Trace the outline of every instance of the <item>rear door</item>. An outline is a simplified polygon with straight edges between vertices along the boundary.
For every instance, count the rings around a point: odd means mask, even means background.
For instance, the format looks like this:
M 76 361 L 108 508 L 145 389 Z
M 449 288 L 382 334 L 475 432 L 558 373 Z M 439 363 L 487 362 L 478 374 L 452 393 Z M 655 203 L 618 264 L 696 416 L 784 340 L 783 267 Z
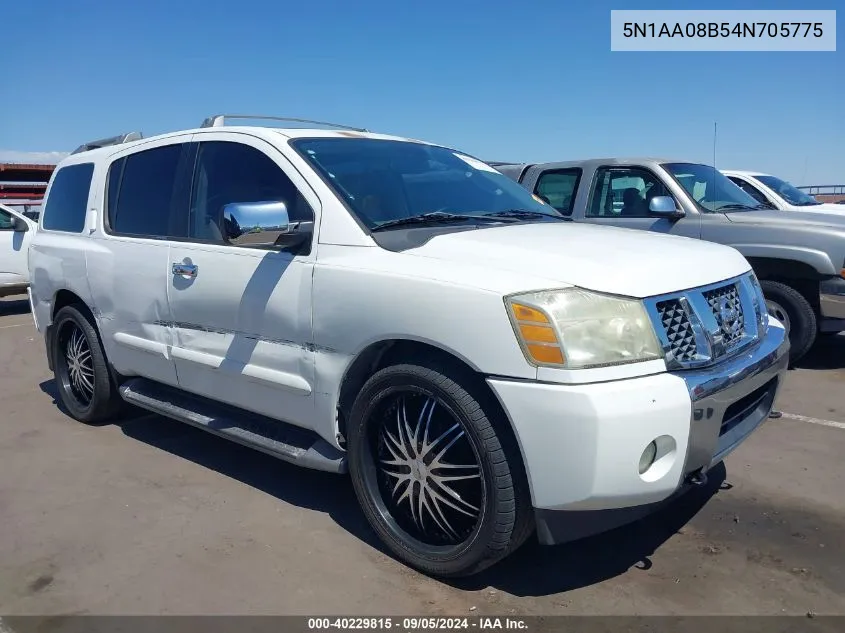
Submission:
M 223 131 L 197 134 L 194 140 L 199 140 L 193 179 L 187 238 L 173 244 L 170 255 L 167 290 L 173 317 L 172 350 L 180 386 L 185 390 L 303 426 L 313 424 L 314 363 L 311 348 L 311 289 L 314 258 L 312 246 L 292 252 L 230 244 L 223 216 L 223 205 L 237 202 L 284 201 L 292 221 L 315 221 L 320 206 L 317 196 L 277 148 L 253 136 Z
M 105 185 L 100 197 L 104 198 L 102 223 L 86 252 L 88 276 L 108 357 L 117 370 L 125 375 L 140 375 L 166 384 L 177 385 L 176 371 L 171 355 L 170 323 L 172 319 L 167 293 L 169 280 L 170 240 L 187 234 L 190 175 L 195 148 L 190 142 L 190 134 L 154 142 L 141 151 L 117 152 L 109 162 L 97 168 L 105 171 L 98 176 Z

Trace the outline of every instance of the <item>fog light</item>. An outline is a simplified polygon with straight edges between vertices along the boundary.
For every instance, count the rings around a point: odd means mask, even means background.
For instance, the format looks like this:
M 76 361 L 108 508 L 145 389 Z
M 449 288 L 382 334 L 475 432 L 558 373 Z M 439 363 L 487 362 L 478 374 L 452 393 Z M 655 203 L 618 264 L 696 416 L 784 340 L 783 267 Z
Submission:
M 645 473 L 651 466 L 654 462 L 657 449 L 656 443 L 653 440 L 645 449 L 642 454 L 639 461 L 639 475 Z

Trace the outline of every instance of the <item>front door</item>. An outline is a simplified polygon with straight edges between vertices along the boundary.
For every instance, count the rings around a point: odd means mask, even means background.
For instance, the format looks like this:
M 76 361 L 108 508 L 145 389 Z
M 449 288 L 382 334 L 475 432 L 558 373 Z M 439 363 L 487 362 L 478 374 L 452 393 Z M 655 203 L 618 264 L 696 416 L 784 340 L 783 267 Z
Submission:
M 278 150 L 256 137 L 227 132 L 197 134 L 198 146 L 189 216 L 188 238 L 171 246 L 168 295 L 172 313 L 172 353 L 180 385 L 184 390 L 307 427 L 313 420 L 314 365 L 311 348 L 311 293 L 313 257 L 310 245 L 303 251 L 289 252 L 229 244 L 223 216 L 223 205 L 238 202 L 283 201 L 292 221 L 312 221 L 319 203 L 314 193 Z
M 595 173 L 585 212 L 584 221 L 597 224 L 667 233 L 689 237 L 700 238 L 700 220 L 697 214 L 677 219 L 670 219 L 658 217 L 649 213 L 649 203 L 653 197 L 666 196 L 674 197 L 656 174 L 642 167 L 600 167 Z

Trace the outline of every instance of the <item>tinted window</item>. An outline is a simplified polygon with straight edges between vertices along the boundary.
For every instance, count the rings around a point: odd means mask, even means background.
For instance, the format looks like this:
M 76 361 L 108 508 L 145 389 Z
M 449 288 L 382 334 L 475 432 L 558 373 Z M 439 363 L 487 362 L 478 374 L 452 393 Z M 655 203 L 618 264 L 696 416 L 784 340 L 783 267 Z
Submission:
M 815 206 L 821 204 L 812 196 L 798 189 L 788 182 L 773 176 L 759 175 L 755 178 L 778 194 L 782 198 L 792 205 L 799 206 Z
M 152 149 L 133 154 L 113 164 L 109 172 L 109 189 L 108 193 L 110 228 L 117 233 L 133 235 L 163 237 L 184 235 L 181 225 L 186 215 L 186 202 L 176 189 L 179 171 L 183 156 L 184 145 L 178 144 Z
M 107 187 L 107 202 L 106 211 L 110 228 L 115 226 L 115 216 L 117 209 L 117 199 L 118 195 L 125 162 L 125 157 L 114 162 L 110 167 L 108 172 Z
M 672 196 L 655 174 L 643 168 L 600 168 L 595 179 L 587 216 L 592 217 L 627 217 L 640 218 L 649 217 L 648 207 L 651 199 L 657 196 Z
M 258 149 L 238 143 L 221 141 L 200 143 L 194 179 L 189 228 L 189 237 L 223 243 L 223 209 L 225 205 L 236 202 L 260 202 L 264 201 L 285 202 L 291 222 L 313 221 L 313 211 L 294 184 L 275 162 Z
M 760 203 L 769 206 L 770 204 L 764 194 L 749 183 L 739 178 L 728 176 L 729 180 L 735 184 L 751 196 Z
M 579 169 L 565 170 L 544 172 L 540 177 L 536 186 L 535 192 L 549 202 L 553 207 L 564 215 L 571 215 L 574 203 L 575 194 L 581 174 L 580 168 Z
M 546 214 L 552 211 L 549 206 L 538 201 L 522 186 L 481 161 L 446 148 L 417 142 L 360 138 L 299 139 L 291 143 L 303 157 L 311 163 L 363 224 L 372 229 L 386 222 L 436 211 L 470 215 L 513 210 L 526 210 Z
M 56 172 L 46 203 L 42 225 L 44 229 L 80 233 L 84 228 L 89 192 L 94 166 L 91 162 L 63 167 Z
M 11 214 L 4 210 L 0 209 L 0 230 L 13 230 L 13 220 Z

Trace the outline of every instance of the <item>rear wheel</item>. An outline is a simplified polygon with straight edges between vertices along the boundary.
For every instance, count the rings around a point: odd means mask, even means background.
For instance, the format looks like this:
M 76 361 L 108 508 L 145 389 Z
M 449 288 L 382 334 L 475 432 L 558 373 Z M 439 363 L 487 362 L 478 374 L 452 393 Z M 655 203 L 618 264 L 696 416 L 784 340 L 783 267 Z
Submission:
M 396 365 L 380 370 L 367 381 L 355 401 L 350 415 L 348 446 L 350 472 L 357 497 L 371 526 L 391 551 L 407 565 L 436 576 L 463 576 L 473 574 L 501 560 L 525 541 L 533 525 L 529 494 L 518 464 L 518 452 L 511 435 L 501 428 L 493 410 L 485 411 L 471 386 L 459 383 L 445 372 L 415 365 Z
M 112 381 L 98 333 L 87 315 L 78 306 L 72 305 L 61 308 L 54 319 L 54 334 L 52 338 L 52 350 L 55 382 L 60 400 L 73 418 L 86 423 L 104 422 L 118 411 L 122 402 Z
M 794 364 L 808 352 L 816 340 L 818 328 L 815 312 L 812 307 L 803 295 L 793 288 L 783 283 L 769 280 L 761 280 L 761 285 L 766 301 L 768 312 L 775 318 L 783 323 L 790 340 L 790 363 Z

